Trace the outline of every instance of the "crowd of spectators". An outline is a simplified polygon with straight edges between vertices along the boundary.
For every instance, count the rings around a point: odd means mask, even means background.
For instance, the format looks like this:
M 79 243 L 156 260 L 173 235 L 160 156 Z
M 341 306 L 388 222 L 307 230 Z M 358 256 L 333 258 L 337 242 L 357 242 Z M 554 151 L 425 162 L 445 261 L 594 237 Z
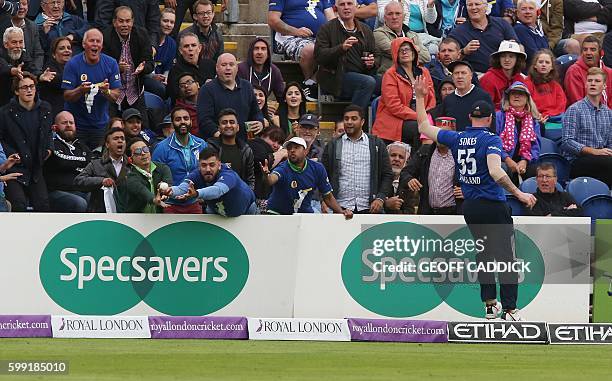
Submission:
M 418 134 L 414 85 L 419 76 L 429 87 L 425 102 L 431 121 L 442 128 L 462 131 L 471 124 L 468 112 L 477 101 L 488 102 L 495 111 L 489 130 L 502 138 L 504 168 L 516 184 L 532 176 L 538 180 L 537 202 L 530 215 L 580 215 L 580 206 L 566 193 L 557 191 L 557 167 L 538 160 L 543 153 L 542 140 L 557 130 L 558 156 L 568 164 L 570 177 L 589 176 L 612 185 L 612 70 L 606 66 L 612 53 L 612 3 L 601 0 L 506 0 L 489 3 L 485 0 L 269 0 L 268 19 L 272 38 L 253 38 L 243 62 L 225 50 L 223 30 L 215 21 L 215 4 L 225 10 L 233 0 L 166 0 L 163 7 L 153 0 L 90 0 L 86 3 L 61 0 L 0 0 L 0 137 L 0 211 L 172 213 L 209 213 L 232 217 L 246 214 L 339 213 L 347 218 L 360 213 L 461 214 L 463 198 L 451 150 Z M 321 97 L 347 103 L 328 143 L 321 137 L 320 118 L 308 105 Z M 275 60 L 293 60 L 301 70 L 303 82 L 286 82 Z M 146 103 L 148 94 L 159 100 L 161 107 Z M 182 26 L 188 10 L 194 22 Z

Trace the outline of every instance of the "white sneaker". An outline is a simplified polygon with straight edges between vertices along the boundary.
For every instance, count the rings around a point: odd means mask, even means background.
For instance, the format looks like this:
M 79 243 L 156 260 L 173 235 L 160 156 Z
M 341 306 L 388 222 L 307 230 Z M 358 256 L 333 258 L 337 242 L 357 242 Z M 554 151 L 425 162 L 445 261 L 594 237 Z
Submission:
M 508 321 L 523 321 L 523 319 L 518 308 L 513 310 L 505 310 L 502 315 L 501 319 Z
M 489 320 L 493 320 L 498 318 L 502 311 L 502 306 L 500 302 L 496 302 L 496 304 L 490 305 L 485 306 L 485 319 Z

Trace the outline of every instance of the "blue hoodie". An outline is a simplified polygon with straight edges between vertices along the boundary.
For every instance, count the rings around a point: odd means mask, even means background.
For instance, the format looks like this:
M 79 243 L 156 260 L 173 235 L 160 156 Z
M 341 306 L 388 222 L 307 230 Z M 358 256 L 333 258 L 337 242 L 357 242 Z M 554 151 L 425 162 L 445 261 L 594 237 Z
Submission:
M 83 19 L 77 16 L 64 12 L 62 19 L 58 24 L 52 26 L 47 34 L 44 33 L 42 26 L 45 20 L 45 16 L 40 12 L 36 18 L 35 22 L 39 29 L 39 34 L 42 47 L 50 56 L 51 54 L 50 50 L 52 41 L 59 37 L 67 36 L 67 35 L 72 34 L 74 38 L 72 46 L 74 56 L 82 51 L 81 42 L 85 33 L 89 27 L 88 23 Z

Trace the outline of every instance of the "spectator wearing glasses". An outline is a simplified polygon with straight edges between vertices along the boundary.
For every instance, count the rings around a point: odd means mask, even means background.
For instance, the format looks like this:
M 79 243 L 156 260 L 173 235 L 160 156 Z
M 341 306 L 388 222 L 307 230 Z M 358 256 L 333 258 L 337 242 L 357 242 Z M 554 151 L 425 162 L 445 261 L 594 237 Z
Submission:
M 537 190 L 535 194 L 537 201 L 535 205 L 532 209 L 526 209 L 526 214 L 536 216 L 558 216 L 573 217 L 582 216 L 582 211 L 573 198 L 568 192 L 558 191 L 556 187 L 557 181 L 557 176 L 555 167 L 550 163 L 542 163 L 537 168 L 536 182 L 537 184 Z
M 193 4 L 192 13 L 194 23 L 179 34 L 179 39 L 182 33 L 191 33 L 195 34 L 202 45 L 200 56 L 211 60 L 216 61 L 220 55 L 224 52 L 224 40 L 221 32 L 214 21 L 215 12 L 213 3 L 209 0 L 198 0 Z
M 181 107 L 185 109 L 189 112 L 191 119 L 191 128 L 190 133 L 197 136 L 199 135 L 197 108 L 197 101 L 200 88 L 200 84 L 195 79 L 193 74 L 187 73 L 183 73 L 178 77 L 179 95 L 176 101 L 176 107 Z
M 162 197 L 159 191 L 161 182 L 172 187 L 172 177 L 171 172 L 168 166 L 159 162 L 155 162 L 151 160 L 151 151 L 145 141 L 137 137 L 128 142 L 127 150 L 131 169 L 127 176 L 126 186 L 121 190 L 126 193 L 125 198 L 125 213 L 162 213 L 163 207 L 168 206 L 162 201 Z
M 83 18 L 69 13 L 65 11 L 65 0 L 42 0 L 41 5 L 42 11 L 36 17 L 35 22 L 38 27 L 39 36 L 42 48 L 45 52 L 49 52 L 53 42 L 56 38 L 63 37 L 67 37 L 71 44 L 74 54 L 82 53 L 82 42 L 85 31 L 88 29 L 89 25 Z

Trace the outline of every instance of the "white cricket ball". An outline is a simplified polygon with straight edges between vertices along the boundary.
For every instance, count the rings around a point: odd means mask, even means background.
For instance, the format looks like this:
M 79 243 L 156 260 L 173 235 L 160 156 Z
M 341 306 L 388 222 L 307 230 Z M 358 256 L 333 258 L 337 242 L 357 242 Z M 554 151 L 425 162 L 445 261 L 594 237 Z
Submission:
M 165 182 L 160 182 L 159 185 L 159 190 L 162 191 L 166 191 L 169 187 L 169 185 Z

